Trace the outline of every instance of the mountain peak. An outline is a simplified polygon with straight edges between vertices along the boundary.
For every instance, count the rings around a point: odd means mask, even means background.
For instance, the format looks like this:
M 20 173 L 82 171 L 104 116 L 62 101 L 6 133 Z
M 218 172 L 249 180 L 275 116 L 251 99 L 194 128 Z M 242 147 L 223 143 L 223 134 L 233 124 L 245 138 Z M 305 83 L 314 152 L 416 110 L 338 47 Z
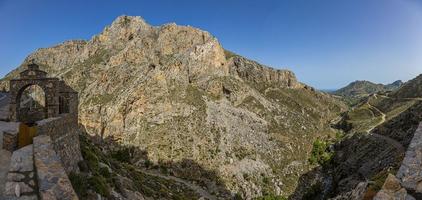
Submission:
M 131 40 L 135 37 L 143 34 L 144 33 L 149 33 L 154 28 L 143 19 L 139 16 L 128 16 L 124 15 L 118 17 L 113 21 L 111 25 L 106 27 L 102 33 L 96 38 L 102 43 L 109 43 L 114 41 L 121 40 L 126 42 Z
M 151 27 L 142 17 L 138 16 L 131 16 L 124 15 L 117 17 L 112 23 L 110 27 L 111 28 L 119 28 L 136 27 Z

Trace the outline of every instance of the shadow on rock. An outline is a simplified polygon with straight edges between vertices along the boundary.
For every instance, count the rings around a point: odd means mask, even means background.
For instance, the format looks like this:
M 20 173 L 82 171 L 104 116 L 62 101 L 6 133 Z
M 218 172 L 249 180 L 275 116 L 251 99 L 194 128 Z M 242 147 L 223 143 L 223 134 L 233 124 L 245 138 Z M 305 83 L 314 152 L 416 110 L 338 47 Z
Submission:
M 140 149 L 134 146 L 126 146 L 121 144 L 111 137 L 108 137 L 103 139 L 99 136 L 88 136 L 84 127 L 80 125 L 81 133 L 80 137 L 81 145 L 81 149 L 84 159 L 80 164 L 81 173 L 71 175 L 72 182 L 80 198 L 87 199 L 97 199 L 97 195 L 110 199 L 198 199 L 202 197 L 206 199 L 232 199 L 234 197 L 226 187 L 218 176 L 216 172 L 207 170 L 193 160 L 185 159 L 176 162 L 166 161 L 153 162 L 148 156 L 148 152 Z
M 322 168 L 317 168 L 301 176 L 298 187 L 290 199 L 324 199 L 336 197 L 349 197 L 345 199 L 351 199 L 350 194 L 363 194 L 361 199 L 372 199 L 381 188 L 389 174 L 395 174 L 400 166 L 405 153 L 402 149 L 407 149 L 420 121 L 422 121 L 422 103 L 417 103 L 409 109 L 374 129 L 372 134 L 356 134 L 343 140 L 335 145 L 335 154 L 331 164 Z M 403 147 L 398 149 L 398 144 Z M 312 198 L 305 198 L 308 196 Z

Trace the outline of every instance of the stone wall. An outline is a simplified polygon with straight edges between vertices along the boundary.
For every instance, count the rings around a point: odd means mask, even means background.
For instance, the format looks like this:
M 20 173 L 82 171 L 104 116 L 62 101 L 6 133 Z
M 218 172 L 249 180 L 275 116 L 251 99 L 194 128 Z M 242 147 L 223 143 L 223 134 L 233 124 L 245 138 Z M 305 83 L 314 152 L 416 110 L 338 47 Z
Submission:
M 13 152 L 16 148 L 17 150 L 18 138 L 18 132 L 3 132 L 3 149 L 7 150 L 8 151 Z
M 38 199 L 37 197 L 38 189 L 34 171 L 33 152 L 33 145 L 29 145 L 16 151 L 12 154 L 10 166 L 9 171 L 7 175 L 7 180 L 5 188 L 5 197 L 3 198 L 10 199 L 23 199 L 34 200 Z
M 42 200 L 51 200 L 55 199 L 72 200 L 77 200 L 78 198 L 73 188 L 64 168 L 63 168 L 60 157 L 55 153 L 53 143 L 50 137 L 46 135 L 42 135 L 34 138 L 34 142 L 33 146 L 34 150 L 34 161 L 37 174 L 37 181 L 39 188 L 39 195 Z
M 31 144 L 13 152 L 10 165 L 9 171 L 7 175 L 7 180 L 5 188 L 5 196 L 0 198 L 0 199 L 11 200 L 17 200 L 21 199 L 30 200 L 53 200 L 57 199 L 64 200 L 78 200 L 77 194 L 74 190 L 63 166 L 60 156 L 55 152 L 53 142 L 49 135 L 41 135 L 34 138 L 32 146 Z
M 79 135 L 78 120 L 76 115 L 72 114 L 63 114 L 58 117 L 46 119 L 41 121 L 37 122 L 38 126 L 37 135 L 47 135 L 51 137 L 53 148 L 57 153 L 60 157 L 63 165 L 67 173 L 74 171 L 78 171 L 78 162 L 82 160 L 82 156 L 80 150 L 79 139 Z
M 412 140 L 407 150 L 401 166 L 396 176 L 400 181 L 403 187 L 410 192 L 416 197 L 422 198 L 422 122 L 416 131 Z
M 381 190 L 377 194 L 373 200 L 400 199 L 404 199 L 408 200 L 417 199 L 422 199 L 422 123 L 420 123 L 407 150 L 401 166 L 400 166 L 399 170 L 395 176 L 390 174 L 386 180 Z

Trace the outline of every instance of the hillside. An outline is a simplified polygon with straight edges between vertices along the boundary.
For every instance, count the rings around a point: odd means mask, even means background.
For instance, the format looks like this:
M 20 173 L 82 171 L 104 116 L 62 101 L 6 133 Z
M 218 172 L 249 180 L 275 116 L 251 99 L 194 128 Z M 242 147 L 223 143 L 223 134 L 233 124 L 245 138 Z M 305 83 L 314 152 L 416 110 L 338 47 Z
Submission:
M 2 82 L 0 87 L 8 87 L 8 80 L 14 77 L 30 62 L 35 62 L 51 75 L 60 77 L 80 94 L 79 121 L 89 135 L 110 141 L 116 145 L 135 148 L 128 161 L 140 171 L 152 165 L 162 169 L 161 173 L 192 183 L 217 197 L 224 198 L 227 193 L 245 198 L 273 195 L 287 196 L 295 190 L 298 178 L 314 167 L 308 160 L 315 138 L 334 137 L 335 133 L 328 123 L 345 110 L 345 105 L 329 95 L 319 92 L 297 81 L 293 72 L 271 68 L 224 50 L 216 38 L 209 33 L 195 28 L 173 24 L 152 27 L 139 17 L 122 16 L 89 41 L 68 41 L 53 47 L 40 49 L 28 56 L 20 67 L 8 74 Z M 145 197 L 153 198 L 155 196 L 135 187 L 138 192 Z M 181 189 L 168 187 L 169 192 Z M 117 191 L 111 183 L 110 188 Z
M 340 123 L 342 128 L 346 131 L 346 135 L 345 139 L 335 145 L 335 155 L 331 163 L 324 170 L 330 172 L 325 174 L 332 182 L 328 188 L 330 188 L 330 196 L 335 197 L 335 196 L 348 198 L 351 193 L 361 189 L 358 185 L 368 185 L 364 187 L 365 199 L 371 199 L 381 187 L 389 173 L 395 174 L 402 162 L 405 150 L 407 149 L 415 131 L 422 119 L 422 95 L 418 95 L 418 87 L 420 76 L 408 82 L 398 90 L 387 96 L 379 94 L 371 95 L 364 99 L 353 109 L 346 113 Z M 407 94 L 416 94 L 411 97 Z
M 421 98 L 422 96 L 422 74 L 420 74 L 420 75 L 413 79 L 405 83 L 400 90 L 398 90 L 392 93 L 390 96 L 396 98 Z
M 332 94 L 344 97 L 347 100 L 353 104 L 354 103 L 358 102 L 361 98 L 366 97 L 372 94 L 383 92 L 393 91 L 399 88 L 403 85 L 402 81 L 398 80 L 390 84 L 385 85 L 381 84 L 376 84 L 369 81 L 356 81 L 351 83 L 345 87 L 342 88 L 336 91 L 332 92 Z

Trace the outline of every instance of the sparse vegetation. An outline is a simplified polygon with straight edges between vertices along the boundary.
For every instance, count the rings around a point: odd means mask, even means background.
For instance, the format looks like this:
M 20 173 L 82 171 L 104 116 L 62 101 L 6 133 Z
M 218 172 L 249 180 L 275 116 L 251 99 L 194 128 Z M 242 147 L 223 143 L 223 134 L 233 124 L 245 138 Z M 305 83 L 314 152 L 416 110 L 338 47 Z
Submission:
M 87 192 L 89 184 L 87 178 L 83 176 L 80 174 L 75 173 L 71 173 L 69 176 L 69 178 L 76 193 L 78 194 L 79 198 L 83 198 L 87 196 L 88 192 Z
M 269 194 L 271 195 L 267 195 L 260 197 L 259 197 L 254 200 L 287 200 L 287 198 L 282 196 L 276 195 L 275 195 Z
M 228 60 L 233 57 L 237 56 L 238 55 L 228 50 L 224 50 L 225 56 L 227 60 Z

